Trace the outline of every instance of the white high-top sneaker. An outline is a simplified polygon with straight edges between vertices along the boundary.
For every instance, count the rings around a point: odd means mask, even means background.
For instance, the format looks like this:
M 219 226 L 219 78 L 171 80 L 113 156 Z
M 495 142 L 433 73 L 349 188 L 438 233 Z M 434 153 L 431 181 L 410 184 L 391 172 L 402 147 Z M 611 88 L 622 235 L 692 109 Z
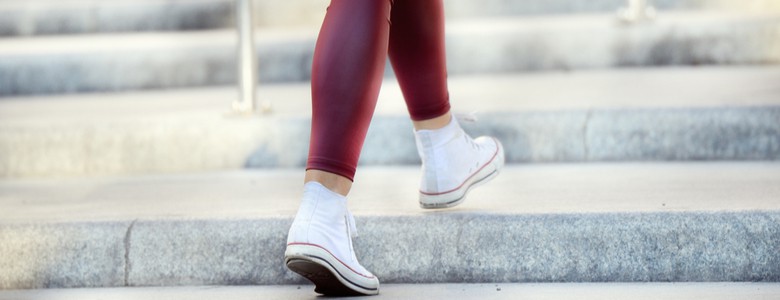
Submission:
M 304 187 L 304 194 L 302 202 L 288 234 L 287 247 L 285 253 L 285 262 L 288 268 L 315 283 L 315 292 L 329 296 L 366 295 L 373 295 L 378 294 L 379 284 L 378 278 L 368 271 L 358 262 L 353 248 L 351 236 L 356 235 L 355 220 L 347 209 L 347 201 L 345 197 L 330 190 L 316 182 L 307 182 Z
M 470 189 L 486 182 L 498 175 L 504 164 L 504 153 L 501 143 L 493 137 L 481 137 L 473 139 L 463 131 L 454 116 L 450 124 L 440 129 L 415 131 L 418 152 L 422 160 L 422 175 L 419 201 L 422 208 L 430 209 L 451 207 L 461 203 Z

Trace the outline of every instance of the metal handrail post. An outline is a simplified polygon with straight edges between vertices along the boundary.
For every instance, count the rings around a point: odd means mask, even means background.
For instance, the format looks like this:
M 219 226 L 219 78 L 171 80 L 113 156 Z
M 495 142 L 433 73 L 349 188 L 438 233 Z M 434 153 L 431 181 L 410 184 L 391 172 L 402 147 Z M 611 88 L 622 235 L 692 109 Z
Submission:
M 257 72 L 257 64 L 254 40 L 254 25 L 252 17 L 252 0 L 236 0 L 236 15 L 238 34 L 238 57 L 237 62 L 239 93 L 239 97 L 232 103 L 233 111 L 239 113 L 254 113 L 256 108 L 256 98 Z

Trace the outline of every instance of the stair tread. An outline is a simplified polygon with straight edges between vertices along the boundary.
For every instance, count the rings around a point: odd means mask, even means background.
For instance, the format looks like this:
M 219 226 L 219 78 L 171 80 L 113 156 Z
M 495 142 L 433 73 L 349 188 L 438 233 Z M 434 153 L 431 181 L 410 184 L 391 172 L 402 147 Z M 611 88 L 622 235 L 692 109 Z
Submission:
M 519 73 L 454 76 L 449 78 L 449 87 L 453 108 L 459 112 L 492 112 L 553 111 L 601 108 L 662 108 L 731 107 L 780 105 L 780 92 L 776 84 L 780 79 L 780 66 L 717 66 L 709 67 L 632 68 L 601 70 L 582 70 L 570 72 Z M 17 122 L 48 123 L 66 121 L 86 122 L 90 120 L 101 121 L 122 119 L 177 118 L 210 119 L 223 117 L 238 94 L 235 87 L 203 87 L 171 90 L 8 97 L 0 99 L 0 125 Z M 268 101 L 272 106 L 274 116 L 308 116 L 310 112 L 310 83 L 261 83 L 258 87 L 258 101 Z M 407 114 L 401 91 L 395 79 L 387 78 L 383 84 L 375 114 L 398 115 Z
M 422 210 L 417 205 L 418 167 L 366 167 L 359 170 L 350 200 L 350 206 L 355 215 L 365 217 L 447 215 L 471 214 L 516 215 L 605 213 L 647 213 L 779 211 L 780 204 L 780 162 L 690 162 L 686 163 L 621 163 L 509 165 L 495 181 L 471 191 L 467 202 L 451 210 Z M 160 175 L 48 180 L 7 180 L 0 183 L 0 201 L 4 208 L 0 213 L 0 223 L 113 221 L 122 222 L 137 219 L 165 220 L 190 219 L 242 219 L 291 217 L 295 212 L 301 192 L 302 169 L 271 169 Z

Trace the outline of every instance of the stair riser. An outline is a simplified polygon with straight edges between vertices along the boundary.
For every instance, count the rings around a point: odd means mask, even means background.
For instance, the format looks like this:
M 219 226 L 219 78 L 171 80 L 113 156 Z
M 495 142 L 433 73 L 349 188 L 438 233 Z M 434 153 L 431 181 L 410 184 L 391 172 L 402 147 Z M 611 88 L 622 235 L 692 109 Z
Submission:
M 302 168 L 306 163 L 310 122 L 308 118 L 215 118 L 206 120 L 181 118 L 160 120 L 124 120 L 95 123 L 59 123 L 55 121 L 45 127 L 11 123 L 0 124 L 0 177 L 11 178 L 199 171 L 244 168 Z M 550 162 L 733 160 L 780 160 L 780 106 L 762 107 L 678 109 L 609 109 L 547 112 L 493 113 L 482 114 L 478 123 L 463 122 L 464 128 L 472 135 L 493 135 L 503 142 L 507 163 Z M 360 160 L 362 165 L 397 165 L 420 164 L 408 117 L 376 116 L 370 128 Z
M 741 212 L 737 213 L 663 213 L 512 215 L 464 213 L 400 217 L 357 217 L 361 235 L 354 245 L 361 261 L 385 283 L 491 282 L 758 281 L 780 281 L 780 264 L 776 252 L 780 245 L 780 212 Z M 69 287 L 269 284 L 298 284 L 305 281 L 285 269 L 282 258 L 291 218 L 253 220 L 192 220 L 170 221 L 139 220 L 132 222 L 0 226 L 0 266 L 5 270 L 0 277 L 0 289 Z
M 567 70 L 637 66 L 766 64 L 780 64 L 780 17 L 772 17 L 693 20 L 683 18 L 631 27 L 624 27 L 613 24 L 606 15 L 580 24 L 576 22 L 553 26 L 531 23 L 515 23 L 479 31 L 471 30 L 467 23 L 451 30 L 447 40 L 447 61 L 449 75 L 546 70 Z M 118 91 L 224 85 L 236 83 L 236 60 L 235 37 L 226 31 L 224 38 L 209 45 L 181 46 L 174 43 L 164 47 L 135 49 L 130 47 L 62 54 L 55 49 L 28 53 L 6 54 L 0 58 L 0 96 L 108 91 Z M 258 33 L 259 82 L 309 81 L 316 29 L 304 37 L 266 40 L 262 32 Z M 149 43 L 145 39 L 136 43 Z M 391 74 L 389 66 L 385 73 Z

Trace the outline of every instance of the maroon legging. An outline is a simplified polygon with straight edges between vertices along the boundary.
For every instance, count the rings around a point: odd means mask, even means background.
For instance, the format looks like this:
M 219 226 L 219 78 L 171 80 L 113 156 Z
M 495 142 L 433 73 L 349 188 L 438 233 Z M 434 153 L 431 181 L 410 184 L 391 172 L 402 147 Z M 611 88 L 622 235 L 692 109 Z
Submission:
M 337 174 L 353 180 L 360 153 L 375 107 L 384 72 L 385 61 L 388 55 L 403 93 L 410 116 L 415 121 L 425 120 L 444 115 L 450 110 L 446 76 L 444 37 L 444 17 L 442 0 L 332 0 L 322 25 L 316 45 L 312 69 L 312 128 L 307 170 L 314 169 Z

